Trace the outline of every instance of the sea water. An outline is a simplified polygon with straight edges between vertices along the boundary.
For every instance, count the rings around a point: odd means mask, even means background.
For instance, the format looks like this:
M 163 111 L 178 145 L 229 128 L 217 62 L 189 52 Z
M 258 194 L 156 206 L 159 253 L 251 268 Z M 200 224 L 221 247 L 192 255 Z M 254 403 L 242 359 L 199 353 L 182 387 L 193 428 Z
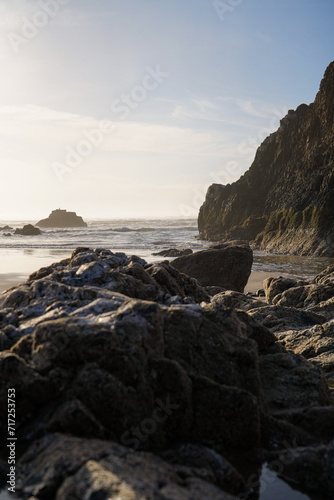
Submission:
M 37 236 L 29 236 L 15 235 L 14 231 L 0 231 L 0 281 L 3 291 L 7 285 L 13 285 L 26 279 L 28 275 L 42 267 L 70 256 L 73 250 L 80 246 L 95 248 L 105 248 L 117 252 L 121 251 L 130 255 L 135 254 L 150 262 L 162 260 L 162 257 L 153 255 L 161 250 L 173 247 L 178 248 L 190 248 L 196 251 L 208 248 L 211 243 L 199 239 L 196 219 L 174 219 L 170 218 L 160 219 L 131 219 L 93 220 L 87 221 L 88 227 L 84 228 L 52 229 L 42 229 L 42 233 Z M 327 266 L 334 263 L 334 259 L 276 255 L 271 255 L 255 251 L 254 258 L 253 271 L 269 272 L 308 278 L 313 277 Z M 33 224 L 37 221 L 0 221 L 0 228 L 8 225 L 14 229 L 29 223 Z M 13 236 L 4 236 L 5 232 L 9 232 Z
M 209 246 L 208 242 L 198 240 L 198 232 L 196 220 L 190 219 L 117 219 L 115 220 L 89 220 L 87 228 L 43 229 L 39 236 L 30 236 L 14 235 L 15 229 L 27 224 L 33 224 L 37 221 L 0 221 L 0 227 L 8 226 L 12 227 L 13 231 L 0 231 L 0 282 L 3 290 L 26 279 L 28 275 L 42 267 L 47 266 L 62 259 L 69 257 L 74 249 L 80 246 L 95 248 L 105 248 L 117 252 L 121 251 L 131 255 L 135 254 L 150 262 L 163 259 L 162 257 L 152 255 L 162 249 L 173 247 L 180 248 L 204 249 Z M 11 236 L 3 235 L 10 232 Z

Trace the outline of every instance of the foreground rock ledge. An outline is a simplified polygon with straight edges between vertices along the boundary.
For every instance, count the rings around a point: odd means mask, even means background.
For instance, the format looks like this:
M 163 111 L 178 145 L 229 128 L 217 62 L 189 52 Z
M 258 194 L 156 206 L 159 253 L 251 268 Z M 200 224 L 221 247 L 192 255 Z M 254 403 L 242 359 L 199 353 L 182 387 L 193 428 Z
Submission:
M 83 498 L 83 492 L 90 492 L 89 498 L 178 499 L 226 499 L 248 492 L 250 485 L 232 465 L 235 457 L 254 457 L 293 446 L 311 447 L 334 438 L 334 432 L 329 422 L 332 417 L 332 401 L 327 382 L 320 369 L 302 356 L 286 350 L 273 331 L 262 324 L 264 316 L 255 319 L 256 314 L 271 306 L 235 291 L 223 292 L 211 298 L 197 281 L 179 272 L 167 262 L 149 264 L 137 257 L 102 249 L 77 248 L 70 258 L 33 273 L 25 283 L 9 290 L 0 296 L 0 378 L 0 433 L 5 438 L 7 430 L 7 388 L 16 388 L 17 437 L 30 446 L 17 465 L 18 492 L 25 498 L 46 499 Z M 321 415 L 324 430 L 321 436 L 311 421 Z M 307 320 L 324 325 L 326 318 L 315 314 Z M 282 307 L 284 318 L 288 308 Z

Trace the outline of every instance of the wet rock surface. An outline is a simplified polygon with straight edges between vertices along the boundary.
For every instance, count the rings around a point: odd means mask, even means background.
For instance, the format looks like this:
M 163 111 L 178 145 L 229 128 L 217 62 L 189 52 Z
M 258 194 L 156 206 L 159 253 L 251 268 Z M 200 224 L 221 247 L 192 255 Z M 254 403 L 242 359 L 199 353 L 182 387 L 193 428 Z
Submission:
M 242 476 L 230 457 L 245 456 L 286 448 L 287 439 L 294 447 L 325 446 L 333 437 L 333 400 L 328 384 L 331 374 L 331 365 L 320 364 L 320 356 L 329 356 L 332 321 L 318 314 L 300 307 L 269 305 L 263 300 L 231 290 L 208 294 L 198 281 L 180 272 L 168 262 L 149 264 L 137 257 L 102 249 L 77 248 L 69 258 L 33 273 L 26 282 L 0 295 L 0 434 L 5 437 L 7 429 L 7 388 L 16 388 L 17 436 L 29 448 L 17 465 L 17 489 L 23 498 L 48 499 L 81 498 L 186 499 L 228 499 L 247 492 L 247 478 Z M 320 289 L 331 281 L 332 270 L 326 270 L 311 283 Z M 278 287 L 271 300 L 301 286 L 308 287 L 300 284 L 284 289 Z M 322 432 L 314 426 L 318 418 L 321 423 Z

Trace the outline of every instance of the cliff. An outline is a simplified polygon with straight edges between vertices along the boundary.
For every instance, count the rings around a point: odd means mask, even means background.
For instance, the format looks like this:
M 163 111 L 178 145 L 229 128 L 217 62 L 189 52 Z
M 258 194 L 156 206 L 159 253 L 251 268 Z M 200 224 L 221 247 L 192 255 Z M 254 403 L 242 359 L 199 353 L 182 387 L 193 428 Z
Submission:
M 87 227 L 87 225 L 80 216 L 77 216 L 75 212 L 67 212 L 66 210 L 62 210 L 58 209 L 51 212 L 51 213 L 47 219 L 43 219 L 39 221 L 36 225 L 40 227 L 49 228 L 53 228 L 60 227 L 58 228 L 77 227 Z
M 286 117 L 282 119 L 278 130 L 265 139 L 258 149 L 253 163 L 249 169 L 238 181 L 225 186 L 216 184 L 209 187 L 205 201 L 200 210 L 198 221 L 200 236 L 204 239 L 214 240 L 245 239 L 253 242 L 255 247 L 267 251 L 305 255 L 334 256 L 334 61 L 327 68 L 314 102 L 309 105 L 302 104 L 294 111 L 290 110 Z

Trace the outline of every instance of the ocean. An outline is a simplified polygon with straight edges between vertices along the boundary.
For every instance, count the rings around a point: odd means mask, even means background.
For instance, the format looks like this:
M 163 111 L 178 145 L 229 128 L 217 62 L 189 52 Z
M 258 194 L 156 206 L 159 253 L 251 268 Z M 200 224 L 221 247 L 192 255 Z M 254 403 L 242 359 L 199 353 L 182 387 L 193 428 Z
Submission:
M 135 254 L 150 262 L 163 260 L 162 256 L 156 256 L 152 254 L 171 247 L 182 248 L 190 248 L 196 251 L 208 248 L 212 243 L 199 239 L 197 224 L 197 220 L 188 218 L 176 219 L 172 218 L 158 219 L 131 219 L 87 220 L 88 228 L 54 229 L 43 229 L 40 236 L 23 236 L 14 234 L 14 230 L 27 224 L 33 224 L 37 221 L 12 221 L 0 220 L 0 227 L 9 226 L 14 229 L 10 231 L 0 231 L 0 292 L 14 285 L 27 279 L 30 274 L 38 269 L 70 256 L 71 252 L 79 246 L 94 248 L 106 248 L 116 252 L 121 251 L 131 255 Z M 309 278 L 314 276 L 328 265 L 334 264 L 334 259 L 276 255 L 271 255 L 256 251 L 254 255 L 253 274 L 259 273 L 275 275 L 288 275 Z M 3 236 L 9 232 L 12 236 Z

